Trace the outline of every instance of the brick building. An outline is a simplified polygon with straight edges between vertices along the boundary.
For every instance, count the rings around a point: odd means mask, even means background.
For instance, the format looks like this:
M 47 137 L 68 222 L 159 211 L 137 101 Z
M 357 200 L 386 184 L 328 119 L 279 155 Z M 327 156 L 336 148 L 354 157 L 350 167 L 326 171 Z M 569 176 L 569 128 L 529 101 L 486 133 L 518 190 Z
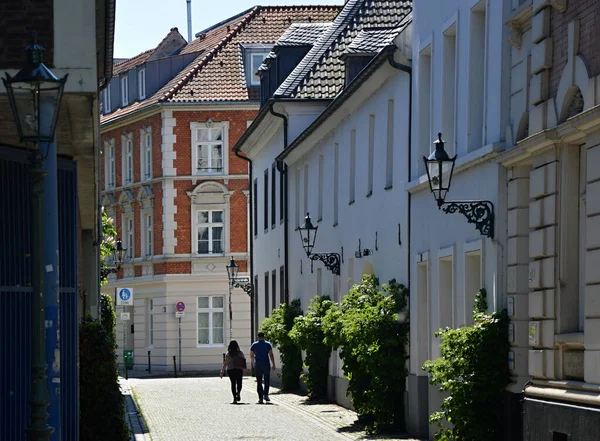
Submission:
M 103 94 L 101 125 L 103 153 L 102 170 L 102 204 L 111 217 L 127 251 L 125 263 L 104 288 L 105 292 L 114 294 L 117 287 L 133 288 L 134 305 L 118 308 L 118 325 L 121 348 L 135 349 L 135 364 L 145 364 L 149 350 L 153 369 L 172 369 L 172 357 L 178 355 L 179 329 L 181 325 L 182 365 L 184 369 L 212 369 L 219 366 L 228 341 L 232 338 L 239 341 L 243 350 L 247 350 L 251 336 L 251 300 L 243 290 L 236 288 L 229 292 L 225 268 L 232 255 L 240 267 L 240 275 L 248 274 L 251 257 L 248 247 L 248 211 L 250 199 L 247 161 L 232 152 L 231 148 L 254 118 L 259 108 L 260 79 L 255 72 L 281 34 L 294 22 L 327 22 L 340 10 L 335 6 L 268 7 L 257 6 L 196 34 L 196 39 L 188 44 L 174 27 L 157 47 L 115 65 L 114 78 Z M 180 326 L 174 313 L 178 300 L 187 304 Z M 130 321 L 121 321 L 120 312 L 130 312 Z

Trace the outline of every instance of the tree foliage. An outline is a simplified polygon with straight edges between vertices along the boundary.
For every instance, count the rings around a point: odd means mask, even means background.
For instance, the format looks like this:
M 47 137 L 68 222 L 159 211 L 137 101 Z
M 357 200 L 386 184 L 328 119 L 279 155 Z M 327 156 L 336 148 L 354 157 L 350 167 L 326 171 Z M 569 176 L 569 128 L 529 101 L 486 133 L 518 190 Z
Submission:
M 501 431 L 502 399 L 504 390 L 509 381 L 509 376 L 507 362 L 509 346 L 508 339 L 508 317 L 505 310 L 498 313 L 487 313 L 486 291 L 483 289 L 477 292 L 473 316 L 475 324 L 457 329 L 446 328 L 439 330 L 435 335 L 441 338 L 440 348 L 441 358 L 427 361 L 422 367 L 431 374 L 430 384 L 438 385 L 444 397 L 439 411 L 430 415 L 430 423 L 438 426 L 435 441 L 468 441 L 497 440 Z
M 294 325 L 289 335 L 299 348 L 306 351 L 304 362 L 304 366 L 307 372 L 302 374 L 302 379 L 306 384 L 309 397 L 312 399 L 327 398 L 327 385 L 329 361 L 332 347 L 325 343 L 325 336 L 322 324 L 322 321 L 328 310 L 335 304 L 326 296 L 316 296 L 311 301 L 305 315 L 296 317 L 294 321 Z
M 129 431 L 125 418 L 125 404 L 118 382 L 118 366 L 116 356 L 116 330 L 115 326 L 116 318 L 111 297 L 102 293 L 101 304 L 101 320 L 94 320 L 88 315 L 80 325 L 79 339 L 80 367 L 80 441 L 102 441 L 106 440 L 125 441 L 129 440 Z
M 296 299 L 290 303 L 282 305 L 272 311 L 271 316 L 264 319 L 261 324 L 260 331 L 264 332 L 266 340 L 270 341 L 273 345 L 279 349 L 282 365 L 282 369 L 280 375 L 283 390 L 293 390 L 299 388 L 299 380 L 302 369 L 302 358 L 301 351 L 297 344 L 293 341 L 289 334 L 294 324 L 295 317 L 303 315 L 300 300 Z
M 107 267 L 106 260 L 107 258 L 111 258 L 112 253 L 116 246 L 116 238 L 117 234 L 116 230 L 114 226 L 113 219 L 109 217 L 106 211 L 102 209 L 102 240 L 100 246 L 100 251 L 101 267 L 103 268 Z M 106 278 L 101 278 L 101 285 L 106 284 L 107 280 Z
M 407 350 L 409 333 L 408 310 L 408 289 L 394 280 L 380 287 L 377 277 L 369 275 L 363 277 L 360 283 L 353 286 L 340 305 L 330 307 L 323 320 L 326 344 L 340 349 L 344 374 L 349 381 L 348 392 L 351 396 L 352 402 L 362 421 L 366 423 L 368 432 L 404 429 L 404 395 L 407 372 L 406 363 L 408 357 Z

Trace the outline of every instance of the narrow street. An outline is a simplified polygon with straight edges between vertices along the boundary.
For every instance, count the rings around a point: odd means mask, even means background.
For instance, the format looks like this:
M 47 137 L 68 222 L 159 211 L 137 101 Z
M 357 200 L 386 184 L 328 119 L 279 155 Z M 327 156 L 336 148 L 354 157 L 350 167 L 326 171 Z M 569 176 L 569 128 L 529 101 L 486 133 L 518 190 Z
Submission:
M 233 440 L 322 441 L 367 439 L 398 440 L 409 440 L 401 437 L 385 436 L 369 438 L 355 426 L 356 414 L 348 409 L 332 404 L 321 404 L 309 405 L 305 403 L 305 398 L 294 394 L 281 393 L 272 387 L 271 404 L 258 405 L 254 378 L 245 377 L 240 404 L 232 405 L 228 378 L 205 377 L 200 378 L 139 378 L 121 379 L 121 384 L 128 403 L 128 418 L 134 434 L 131 440 L 140 441 L 218 441 Z M 132 405 L 132 395 L 136 401 L 148 427 L 138 418 Z

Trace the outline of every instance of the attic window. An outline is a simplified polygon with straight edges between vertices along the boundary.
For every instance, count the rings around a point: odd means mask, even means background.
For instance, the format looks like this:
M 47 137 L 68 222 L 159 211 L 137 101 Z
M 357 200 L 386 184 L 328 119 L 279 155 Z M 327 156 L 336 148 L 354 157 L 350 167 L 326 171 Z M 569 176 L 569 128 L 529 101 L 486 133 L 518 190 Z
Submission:
M 260 76 L 257 75 L 257 72 L 263 61 L 267 56 L 269 52 L 263 53 L 252 53 L 250 56 L 250 66 L 251 70 L 250 75 L 250 85 L 255 86 L 260 86 Z

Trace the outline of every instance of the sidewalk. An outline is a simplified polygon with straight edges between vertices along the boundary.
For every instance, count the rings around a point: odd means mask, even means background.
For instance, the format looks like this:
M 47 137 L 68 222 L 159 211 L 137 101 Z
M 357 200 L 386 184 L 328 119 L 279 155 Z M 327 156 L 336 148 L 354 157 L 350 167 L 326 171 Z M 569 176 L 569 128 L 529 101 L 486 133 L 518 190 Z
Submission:
M 120 377 L 119 381 L 122 393 L 125 398 L 126 412 L 125 416 L 131 433 L 130 441 L 151 441 L 151 438 L 140 414 L 135 401 L 131 387 L 128 381 Z

